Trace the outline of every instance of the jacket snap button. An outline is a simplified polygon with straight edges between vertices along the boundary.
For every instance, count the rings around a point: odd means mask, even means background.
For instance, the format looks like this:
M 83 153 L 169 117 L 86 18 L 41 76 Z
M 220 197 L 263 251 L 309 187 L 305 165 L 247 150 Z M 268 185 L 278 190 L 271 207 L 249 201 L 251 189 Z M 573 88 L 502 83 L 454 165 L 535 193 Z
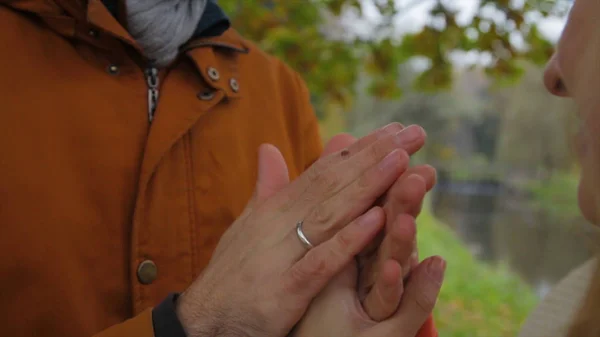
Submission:
M 109 72 L 112 75 L 116 75 L 118 74 L 120 69 L 119 68 L 117 65 L 112 64 L 107 67 L 108 74 Z
M 210 91 L 204 91 L 202 92 L 201 92 L 197 95 L 200 100 L 208 101 L 214 98 L 215 95 L 214 92 Z
M 231 80 L 230 78 L 230 83 L 229 83 L 232 90 L 237 93 L 239 90 L 239 85 L 238 81 L 234 78 L 232 78 Z
M 207 73 L 210 79 L 214 81 L 218 81 L 220 79 L 220 75 L 217 69 L 213 67 L 210 67 L 207 69 Z
M 97 38 L 99 34 L 97 30 L 92 28 L 93 29 L 89 29 L 88 34 L 90 37 Z
M 157 266 L 153 261 L 149 260 L 145 260 L 139 264 L 137 271 L 137 275 L 139 282 L 145 285 L 151 284 L 152 282 L 156 280 L 157 276 Z

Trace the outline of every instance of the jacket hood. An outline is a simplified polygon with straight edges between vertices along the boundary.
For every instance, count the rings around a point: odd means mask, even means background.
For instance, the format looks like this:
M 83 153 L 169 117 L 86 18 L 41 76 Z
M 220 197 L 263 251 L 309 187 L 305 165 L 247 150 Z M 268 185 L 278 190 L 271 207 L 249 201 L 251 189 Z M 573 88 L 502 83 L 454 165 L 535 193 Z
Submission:
M 86 18 L 86 9 L 88 6 L 88 2 L 83 0 L 54 0 L 50 1 L 44 0 L 0 0 L 0 5 L 4 5 L 12 8 L 16 10 L 36 15 L 40 17 L 62 17 L 82 20 Z M 91 0 L 90 3 L 97 2 L 101 1 Z
M 135 41 L 113 14 L 106 7 L 101 0 L 0 0 L 0 5 L 7 6 L 17 11 L 36 16 L 42 20 L 52 30 L 68 38 L 78 38 L 94 43 L 90 29 L 98 29 L 113 36 L 139 50 Z M 229 27 L 229 21 L 218 5 L 213 1 L 209 1 L 206 12 L 199 24 L 193 39 L 203 39 L 202 43 L 195 45 L 202 46 L 217 46 L 232 49 L 238 51 L 246 51 L 247 47 L 242 38 Z
M 66 37 L 76 37 L 82 33 L 82 28 L 87 28 L 89 32 L 88 25 L 104 31 L 114 36 L 131 45 L 136 46 L 135 42 L 124 28 L 103 4 L 100 0 L 31 0 L 0 0 L 0 4 L 24 13 L 36 16 L 42 20 L 49 28 Z

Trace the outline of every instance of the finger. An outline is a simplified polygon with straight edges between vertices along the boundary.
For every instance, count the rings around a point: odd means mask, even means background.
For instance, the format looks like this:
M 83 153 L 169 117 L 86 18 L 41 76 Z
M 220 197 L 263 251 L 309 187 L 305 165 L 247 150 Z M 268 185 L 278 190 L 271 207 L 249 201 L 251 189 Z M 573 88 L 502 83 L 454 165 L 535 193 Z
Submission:
M 402 296 L 403 290 L 402 266 L 396 260 L 387 260 L 382 266 L 381 272 L 378 276 L 373 287 L 367 296 L 363 303 L 363 308 L 372 320 L 380 322 L 390 317 L 396 312 Z
M 388 223 L 393 222 L 399 214 L 409 214 L 413 216 L 417 216 L 421 205 L 427 192 L 427 183 L 421 175 L 415 174 L 408 175 L 404 174 L 390 189 L 384 202 L 383 207 L 388 217 Z
M 418 126 L 411 126 L 398 133 L 385 136 L 344 163 L 331 167 L 325 174 L 321 174 L 314 165 L 298 179 L 283 197 L 272 202 L 281 204 L 274 207 L 286 210 L 288 220 L 283 222 L 290 225 L 283 227 L 283 236 L 278 237 L 290 243 L 290 247 L 296 247 L 289 252 L 293 258 L 297 259 L 303 256 L 306 248 L 295 238 L 296 230 L 292 224 L 302 220 L 304 234 L 313 245 L 317 245 L 329 239 L 344 226 L 363 213 L 373 205 L 375 200 L 386 191 L 407 167 L 409 158 L 406 152 L 397 147 L 410 148 L 416 146 L 422 146 L 425 136 L 424 130 Z
M 341 225 L 345 225 L 367 209 L 384 193 L 399 176 L 398 169 L 405 170 L 408 157 L 399 150 L 420 148 L 424 143 L 426 134 L 421 127 L 413 125 L 397 133 L 385 136 L 345 162 L 334 166 L 323 174 L 319 173 L 318 168 L 312 167 L 303 177 L 311 187 L 308 195 L 303 197 L 319 204 L 310 215 L 312 221 L 307 221 L 305 228 L 315 243 L 325 241 L 338 230 Z M 309 210 L 310 205 L 305 205 L 305 209 L 299 209 L 299 215 Z
M 401 179 L 405 179 L 403 178 L 414 174 L 422 177 L 426 184 L 426 190 L 429 191 L 433 188 L 437 181 L 437 172 L 435 168 L 429 165 L 420 165 L 409 168 L 406 173 Z
M 441 257 L 433 257 L 426 260 L 422 263 L 414 270 L 406 284 L 400 305 L 397 311 L 391 319 L 383 323 L 383 327 L 393 333 L 388 336 L 395 336 L 402 335 L 413 336 L 417 334 L 420 329 L 432 312 L 441 288 L 446 268 L 446 263 Z
M 397 261 L 402 267 L 405 276 L 410 268 L 410 258 L 415 248 L 416 230 L 416 225 L 415 218 L 407 214 L 401 214 L 396 219 L 396 220 L 391 227 L 381 245 L 379 261 L 383 262 L 389 259 Z
M 318 160 L 296 180 L 292 184 L 290 189 L 286 189 L 286 193 L 276 202 L 274 207 L 289 210 L 294 210 L 299 216 L 303 216 L 318 204 L 334 195 L 361 176 L 366 170 L 379 164 L 389 153 L 399 149 L 413 151 L 423 146 L 426 136 L 425 131 L 420 127 L 415 125 L 393 134 L 387 134 L 354 155 L 344 155 L 345 151 Z M 349 157 L 343 161 L 337 160 L 336 155 Z M 350 148 L 360 146 L 361 140 L 352 144 Z M 302 202 L 310 199 L 311 202 Z
M 296 180 L 292 183 L 290 188 L 278 198 L 269 201 L 271 207 L 283 210 L 289 210 L 295 207 L 298 214 L 304 214 L 317 203 L 338 191 L 348 183 L 348 177 L 352 180 L 366 168 L 374 165 L 395 149 L 404 147 L 412 149 L 416 146 L 421 147 L 424 142 L 425 134 L 424 129 L 414 125 L 411 132 L 400 135 L 398 130 L 402 130 L 403 126 L 398 123 L 392 123 L 377 130 L 355 142 L 345 149 L 332 154 L 323 156 L 318 160 Z M 355 167 L 352 174 L 347 173 L 344 179 L 339 176 L 340 170 L 348 171 L 347 169 L 338 165 L 347 160 L 349 166 Z M 365 161 L 365 158 L 360 158 L 357 165 L 355 156 L 364 152 L 366 148 L 371 148 L 371 160 Z M 298 202 L 308 198 L 314 199 L 312 203 Z M 306 196 L 307 190 L 311 190 L 314 197 Z M 418 139 L 411 142 L 410 135 Z
M 238 220 L 250 215 L 255 208 L 266 200 L 274 195 L 289 184 L 289 175 L 287 165 L 283 156 L 276 146 L 269 144 L 262 144 L 258 150 L 258 174 L 255 189 L 252 197 L 239 217 Z M 236 235 L 235 227 L 240 226 L 244 221 L 236 221 L 223 235 L 218 246 L 213 254 L 214 256 L 219 255 L 222 251 Z
M 403 125 L 399 123 L 391 123 L 383 127 L 377 129 L 358 140 L 352 136 L 347 134 L 341 134 L 333 137 L 326 145 L 323 152 L 322 159 L 324 161 L 329 165 L 338 163 L 342 161 L 350 158 L 382 138 L 384 136 L 397 133 L 404 129 Z
M 321 158 L 328 156 L 349 147 L 357 141 L 355 137 L 349 134 L 339 134 L 334 136 L 327 142 L 321 155 Z
M 424 144 L 426 136 L 425 131 L 419 126 L 414 125 L 406 128 L 399 132 L 386 134 L 382 136 L 376 141 L 364 147 L 361 151 L 353 155 L 349 154 L 347 160 L 326 166 L 322 165 L 327 161 L 317 161 L 319 165 L 315 165 L 309 169 L 307 173 L 304 177 L 310 183 L 318 182 L 324 180 L 331 183 L 331 187 L 324 184 L 320 187 L 328 187 L 328 189 L 322 190 L 315 190 L 316 193 L 324 194 L 330 196 L 336 193 L 347 185 L 354 181 L 359 177 L 361 173 L 374 166 L 386 157 L 391 152 L 399 149 L 403 150 L 409 155 L 422 147 Z M 351 146 L 351 149 L 359 148 L 360 140 Z M 345 150 L 341 152 L 343 154 Z
M 323 201 L 308 214 L 304 220 L 304 231 L 313 244 L 318 244 L 327 240 L 347 224 L 370 208 L 378 197 L 386 191 L 408 166 L 409 156 L 402 150 L 395 150 L 377 165 L 369 169 L 333 197 Z
M 384 199 L 382 204 L 386 214 L 387 223 L 386 227 L 388 231 L 400 214 L 408 214 L 416 217 L 420 212 L 423 201 L 426 194 L 426 185 L 425 178 L 415 173 L 407 176 L 407 173 L 412 170 L 409 168 L 393 185 L 386 194 L 386 198 Z M 377 241 L 373 240 L 360 255 L 361 257 L 370 255 L 377 254 L 377 250 L 381 250 L 381 240 Z M 413 169 L 412 172 L 419 172 Z M 404 264 L 402 268 L 407 268 Z M 410 270 L 406 269 L 406 273 Z
M 325 145 L 323 153 L 321 157 L 324 157 L 347 149 L 348 154 L 354 154 L 359 152 L 370 144 L 376 141 L 384 135 L 391 134 L 401 131 L 404 127 L 402 124 L 394 122 L 376 130 L 368 135 L 357 140 L 357 138 L 351 135 L 343 133 L 335 136 Z M 353 143 L 356 146 L 350 147 Z
M 288 168 L 284 158 L 278 148 L 270 144 L 262 144 L 259 148 L 258 171 L 258 176 L 252 203 L 258 203 L 272 196 L 289 184 L 289 177 Z
M 380 197 L 375 205 L 382 205 L 386 211 L 386 216 L 388 223 L 388 228 L 390 222 L 395 220 L 398 214 L 407 213 L 415 217 L 420 214 L 426 192 L 432 189 L 436 181 L 436 170 L 427 164 L 408 168 L 384 196 Z M 411 181 L 407 187 L 407 178 L 413 175 L 417 175 L 423 178 L 425 185 L 425 192 L 415 192 L 414 189 L 419 189 L 419 187 L 410 186 Z M 377 249 L 379 249 L 382 240 L 373 240 L 360 255 L 365 256 L 375 254 Z
M 384 205 L 387 200 L 392 196 L 398 193 L 402 193 L 404 189 L 405 180 L 412 175 L 417 175 L 421 177 L 425 183 L 425 190 L 428 192 L 433 188 L 437 181 L 437 174 L 435 168 L 429 165 L 418 165 L 420 166 L 409 167 L 406 171 L 398 180 L 392 187 L 389 192 L 384 195 L 380 200 L 380 205 Z
M 420 214 L 426 193 L 434 186 L 436 179 L 436 172 L 433 167 L 426 165 L 412 168 L 413 173 L 408 175 L 405 173 L 397 183 L 392 187 L 388 193 L 388 198 L 383 205 L 388 221 L 387 227 L 389 228 L 390 219 L 396 219 L 399 214 L 409 214 L 416 218 Z M 412 246 L 413 250 L 411 258 L 408 262 L 404 260 L 404 251 L 398 256 L 391 256 L 399 261 L 402 265 L 405 277 L 409 274 L 415 264 L 418 264 L 418 255 L 417 251 L 416 234 Z M 386 246 L 390 242 L 385 242 L 380 246 L 380 250 L 389 251 Z M 379 253 L 381 259 L 391 258 L 383 253 Z
M 381 245 L 370 266 L 368 264 L 361 272 L 359 282 L 359 293 L 363 291 L 370 292 L 377 279 L 382 271 L 383 266 L 386 261 L 393 260 L 397 262 L 402 268 L 403 274 L 402 276 L 406 276 L 410 270 L 411 266 L 411 257 L 415 248 L 416 228 L 415 219 L 411 216 L 407 214 L 402 214 L 397 216 L 393 224 L 389 227 Z
M 308 305 L 313 298 L 326 286 L 328 282 L 348 264 L 353 261 L 355 255 L 384 227 L 385 219 L 383 210 L 378 207 L 374 207 L 351 223 L 329 240 L 310 250 L 283 275 L 282 289 L 292 305 Z

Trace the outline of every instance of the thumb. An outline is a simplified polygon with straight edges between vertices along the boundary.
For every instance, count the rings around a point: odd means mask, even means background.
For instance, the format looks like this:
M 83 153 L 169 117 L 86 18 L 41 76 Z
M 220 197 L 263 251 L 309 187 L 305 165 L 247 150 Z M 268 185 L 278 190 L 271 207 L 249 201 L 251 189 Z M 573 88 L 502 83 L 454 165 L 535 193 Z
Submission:
M 223 235 L 220 240 L 213 254 L 213 258 L 221 254 L 224 249 L 231 243 L 233 237 L 239 234 L 235 229 L 245 223 L 244 219 L 251 215 L 254 208 L 268 198 L 272 196 L 284 187 L 289 183 L 289 178 L 287 165 L 280 151 L 274 145 L 268 144 L 263 144 L 259 147 L 258 162 L 258 176 L 253 196 L 248 202 L 245 209 Z
M 284 187 L 289 184 L 289 175 L 286 162 L 278 148 L 270 144 L 262 144 L 259 149 L 258 170 L 258 174 L 254 197 L 254 202 L 261 202 L 277 193 L 279 191 Z
M 405 288 L 399 308 L 393 317 L 377 326 L 379 330 L 374 336 L 388 337 L 393 336 L 416 336 L 424 325 L 428 320 L 434 307 L 442 285 L 446 266 L 446 262 L 441 258 L 436 256 L 425 260 L 412 271 Z

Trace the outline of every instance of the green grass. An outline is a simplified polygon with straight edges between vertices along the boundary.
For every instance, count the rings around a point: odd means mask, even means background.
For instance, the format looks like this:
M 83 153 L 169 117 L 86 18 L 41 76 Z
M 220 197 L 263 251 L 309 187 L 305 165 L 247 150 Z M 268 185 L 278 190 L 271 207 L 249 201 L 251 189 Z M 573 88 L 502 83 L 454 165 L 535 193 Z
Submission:
M 426 208 L 418 219 L 418 241 L 420 256 L 425 257 L 438 254 L 447 260 L 447 269 L 444 284 L 434 314 L 440 337 L 514 337 L 518 332 L 521 324 L 536 304 L 538 300 L 530 287 L 518 277 L 510 272 L 506 267 L 488 265 L 476 260 L 451 230 L 432 216 Z

